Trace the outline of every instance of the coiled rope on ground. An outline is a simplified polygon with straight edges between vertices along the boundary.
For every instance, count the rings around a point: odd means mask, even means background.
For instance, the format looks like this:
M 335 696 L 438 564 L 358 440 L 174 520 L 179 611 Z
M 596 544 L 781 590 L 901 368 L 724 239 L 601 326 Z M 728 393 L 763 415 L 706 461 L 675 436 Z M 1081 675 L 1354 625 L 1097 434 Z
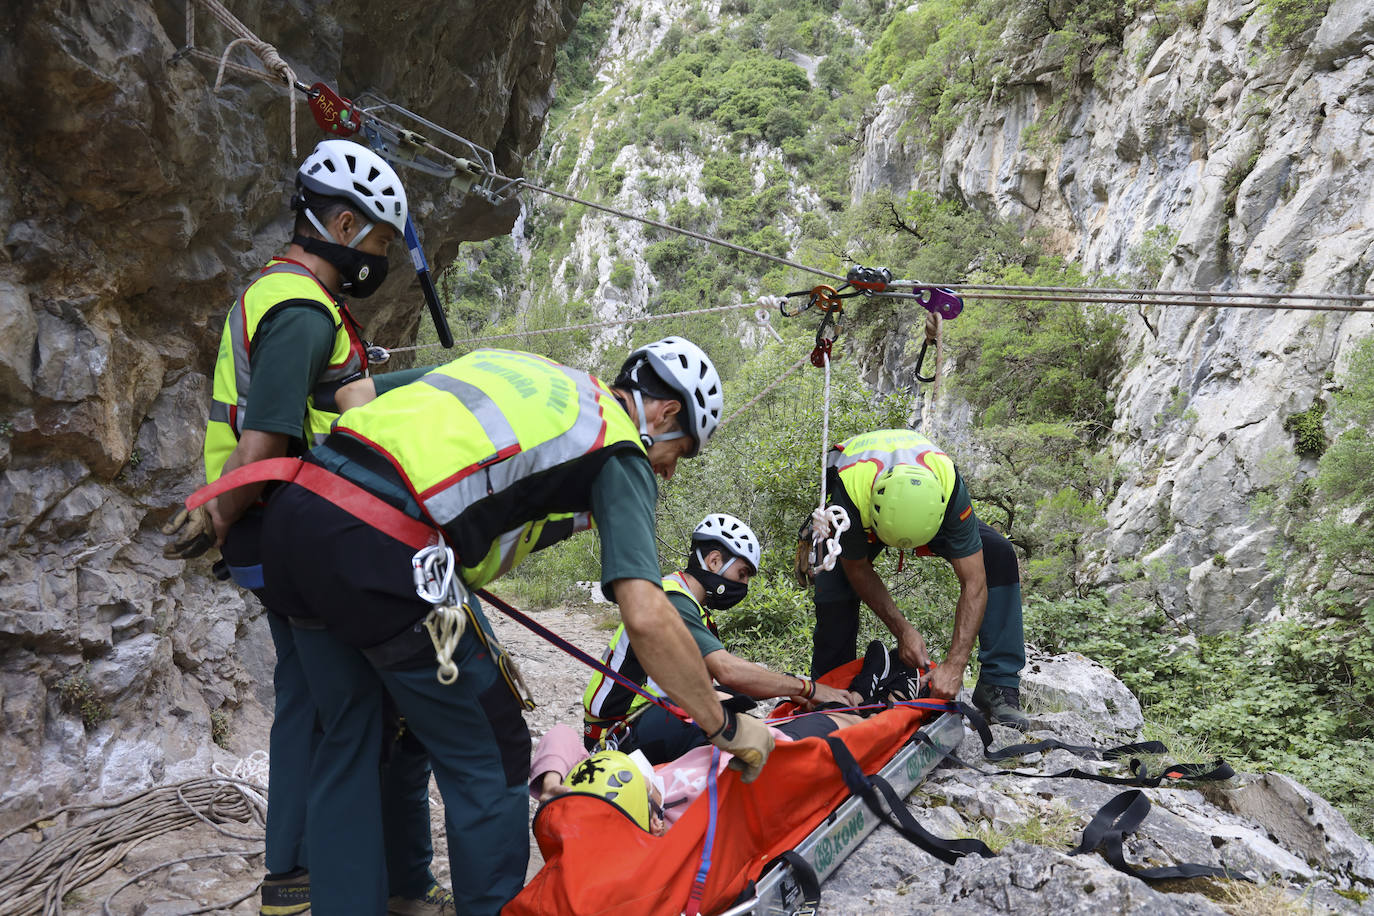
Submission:
M 202 824 L 231 839 L 254 843 L 254 848 L 197 854 L 158 864 L 135 875 L 106 896 L 101 906 L 104 914 L 112 916 L 111 901 L 126 888 L 150 874 L 173 865 L 208 858 L 237 855 L 247 857 L 262 855 L 266 813 L 265 784 L 231 775 L 214 775 L 153 787 L 111 802 L 60 806 L 0 836 L 0 853 L 7 842 L 28 830 L 48 832 L 28 854 L 0 872 L 0 898 L 8 912 L 63 916 L 65 896 L 115 867 L 142 842 L 185 828 Z M 185 916 L 230 908 L 256 893 L 256 886 L 235 900 L 186 911 Z M 258 770 L 259 751 L 235 768 L 235 774 Z M 236 832 L 233 826 L 252 828 L 252 833 Z M 71 823 L 58 827 L 64 818 Z

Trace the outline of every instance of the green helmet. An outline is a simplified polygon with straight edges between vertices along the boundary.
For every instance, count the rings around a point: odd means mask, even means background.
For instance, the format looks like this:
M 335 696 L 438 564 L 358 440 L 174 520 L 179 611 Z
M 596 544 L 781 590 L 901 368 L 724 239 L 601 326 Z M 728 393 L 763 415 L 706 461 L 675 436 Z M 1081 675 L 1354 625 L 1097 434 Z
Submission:
M 939 530 L 946 508 L 946 498 L 940 480 L 934 472 L 925 466 L 916 464 L 898 464 L 878 475 L 874 481 L 872 495 L 873 526 L 880 540 L 886 545 L 905 550 L 927 545 Z

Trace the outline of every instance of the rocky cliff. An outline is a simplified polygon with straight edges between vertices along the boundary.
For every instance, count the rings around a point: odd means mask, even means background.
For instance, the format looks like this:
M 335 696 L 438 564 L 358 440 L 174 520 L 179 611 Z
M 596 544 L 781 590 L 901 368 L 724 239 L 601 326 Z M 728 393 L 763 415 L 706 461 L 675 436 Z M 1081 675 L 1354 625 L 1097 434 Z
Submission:
M 257 604 L 207 576 L 208 564 L 164 561 L 156 527 L 197 483 L 211 369 L 223 319 L 237 286 L 287 241 L 291 158 L 286 95 L 281 89 L 231 75 L 215 94 L 213 65 L 174 56 L 185 44 L 186 4 L 178 0 L 7 3 L 0 14 L 0 119 L 8 139 L 0 151 L 0 222 L 7 227 L 0 258 L 0 786 L 0 822 L 50 806 L 79 788 L 142 786 L 161 778 L 171 763 L 209 755 L 212 737 L 232 746 L 235 728 L 260 723 L 271 696 L 272 647 Z M 470 0 L 381 8 L 365 3 L 234 1 L 230 10 L 280 52 L 307 83 L 322 78 L 350 96 L 375 90 L 495 151 L 499 167 L 516 174 L 538 141 L 550 101 L 554 54 L 581 8 L 581 0 Z M 443 263 L 463 240 L 508 231 L 516 212 L 461 205 L 438 181 L 407 175 L 413 210 L 433 261 Z M 402 255 L 395 257 L 389 289 L 357 309 L 372 338 L 390 344 L 410 342 L 422 301 Z M 231 37 L 199 9 L 196 43 L 218 54 Z M 321 137 L 302 105 L 299 141 L 302 155 Z M 255 62 L 240 48 L 234 59 Z
M 904 130 L 911 101 L 886 87 L 855 172 L 855 195 L 879 188 L 937 190 L 1047 233 L 1053 247 L 1095 270 L 1129 276 L 1135 252 L 1152 230 L 1172 245 L 1161 288 L 1359 293 L 1374 292 L 1374 182 L 1374 8 L 1362 0 L 1333 0 L 1325 17 L 1298 49 L 1275 54 L 1263 45 L 1268 16 L 1254 0 L 1211 0 L 1199 24 L 1183 24 L 1154 48 L 1148 16 L 1133 27 L 1109 76 L 1070 100 L 1048 131 L 1027 131 L 1054 103 L 1058 61 L 1046 52 L 1022 60 L 995 99 L 963 123 L 933 157 Z M 1274 613 L 1277 581 L 1265 562 L 1278 532 L 1251 510 L 1256 493 L 1312 471 L 1314 461 L 1297 453 L 1284 421 L 1326 397 L 1343 372 L 1353 342 L 1374 332 L 1374 317 L 1338 313 L 1152 308 L 1128 320 L 1113 449 L 1126 476 L 1108 514 L 1105 560 L 1162 561 L 1164 600 L 1208 630 L 1234 628 Z M 1296 576 L 1309 566 L 1305 559 L 1288 558 Z

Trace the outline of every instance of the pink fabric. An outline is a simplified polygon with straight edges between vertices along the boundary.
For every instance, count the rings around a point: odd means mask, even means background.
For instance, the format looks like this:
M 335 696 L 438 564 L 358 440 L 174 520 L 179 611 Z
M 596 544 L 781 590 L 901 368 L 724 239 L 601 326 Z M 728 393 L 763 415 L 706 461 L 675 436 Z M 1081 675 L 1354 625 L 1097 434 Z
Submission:
M 695 748 L 676 760 L 655 767 L 655 771 L 664 781 L 664 809 L 666 822 L 671 826 L 707 786 L 712 747 L 708 745 Z M 537 798 L 536 780 L 544 773 L 552 771 L 558 773 L 561 781 L 582 760 L 589 756 L 578 733 L 567 724 L 555 724 L 540 740 L 532 756 L 530 794 Z M 776 728 L 769 726 L 776 742 L 789 742 L 794 740 Z M 733 756 L 722 752 L 718 771 L 724 771 Z
M 556 724 L 541 738 L 532 756 L 530 772 L 530 793 L 532 797 L 539 797 L 535 782 L 544 773 L 552 771 L 558 773 L 560 781 L 582 760 L 589 756 L 583 745 L 581 737 L 574 729 L 564 724 Z

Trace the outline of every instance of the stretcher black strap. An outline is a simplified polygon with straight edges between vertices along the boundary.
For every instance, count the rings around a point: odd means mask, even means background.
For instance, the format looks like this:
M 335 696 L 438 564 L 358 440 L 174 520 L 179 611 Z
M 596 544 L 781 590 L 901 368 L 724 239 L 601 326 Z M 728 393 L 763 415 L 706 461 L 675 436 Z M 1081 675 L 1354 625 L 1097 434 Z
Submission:
M 1012 745 L 996 750 L 991 749 L 993 738 L 985 719 L 977 709 L 960 701 L 957 705 L 959 711 L 977 732 L 984 747 L 984 758 L 993 761 L 1056 749 L 1065 750 L 1076 755 L 1096 759 L 1112 760 L 1132 757 L 1139 754 L 1167 754 L 1169 749 L 1162 743 L 1157 741 L 1132 743 L 1105 749 L 1087 745 L 1073 745 L 1051 739 Z
M 811 863 L 794 850 L 786 850 L 764 865 L 760 872 L 760 876 L 766 875 L 775 868 L 785 865 L 790 866 L 792 878 L 802 898 L 795 906 L 788 902 L 790 916 L 815 916 L 819 911 L 819 905 L 821 898 L 821 885 L 817 874 Z M 736 898 L 730 909 L 757 898 L 757 880 L 750 880 Z
M 988 770 L 965 761 L 951 750 L 946 750 L 935 744 L 923 730 L 917 730 L 912 740 L 927 744 L 953 763 L 985 776 L 1016 776 L 1026 778 L 1078 778 L 1113 785 L 1147 788 L 1154 788 L 1173 780 L 1202 781 L 1224 781 L 1235 776 L 1234 770 L 1222 759 L 1207 763 L 1169 764 L 1152 774 L 1140 759 L 1131 758 L 1128 763 L 1132 776 L 1108 776 L 1071 768 L 1054 773 L 1030 773 L 1008 769 Z M 1053 740 L 1013 746 L 984 755 L 994 760 L 1017 755 L 1008 752 L 1020 749 L 1020 753 L 1032 753 L 1041 751 L 1040 745 L 1048 745 L 1073 752 L 1085 751 L 1105 759 L 1118 759 L 1124 753 L 1167 753 L 1167 747 L 1159 742 L 1146 742 L 1105 749 L 1068 745 Z
M 1099 809 L 1085 828 L 1079 845 L 1068 853 L 1078 855 L 1100 850 L 1107 862 L 1120 871 L 1148 882 L 1203 877 L 1215 877 L 1252 882 L 1249 877 L 1222 867 L 1190 863 L 1144 869 L 1133 866 L 1126 862 L 1123 849 L 1124 836 L 1137 830 L 1148 815 L 1152 804 L 1142 791 L 1136 789 L 1119 794 Z
M 987 858 L 996 855 L 983 843 L 975 839 L 945 839 L 932 834 L 920 825 L 889 783 L 879 775 L 865 774 L 844 742 L 834 735 L 825 738 L 849 791 L 861 798 L 878 817 L 919 848 L 947 864 L 952 864 L 964 855 L 975 854 Z M 880 793 L 886 801 L 886 806 L 879 799 Z

